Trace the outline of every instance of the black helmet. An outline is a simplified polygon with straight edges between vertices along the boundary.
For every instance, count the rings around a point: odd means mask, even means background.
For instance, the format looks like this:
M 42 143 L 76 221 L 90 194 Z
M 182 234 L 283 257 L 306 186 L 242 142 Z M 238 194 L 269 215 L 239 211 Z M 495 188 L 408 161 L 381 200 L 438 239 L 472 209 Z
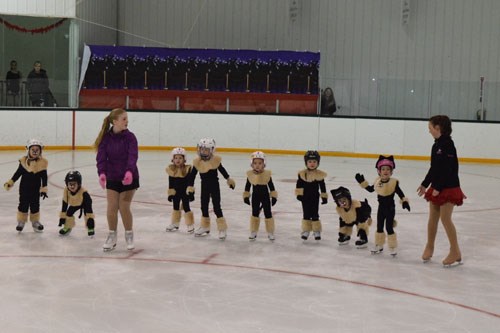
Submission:
M 79 186 L 81 186 L 82 182 L 82 177 L 79 171 L 71 171 L 67 173 L 65 177 L 65 183 L 67 186 L 69 182 L 72 181 L 76 181 Z
M 352 202 L 352 199 L 350 191 L 346 188 L 341 186 L 336 189 L 331 190 L 331 194 L 332 194 L 334 200 L 337 204 L 338 206 L 338 201 L 342 198 L 347 198 L 349 202 Z
M 318 162 L 318 166 L 321 158 L 319 152 L 315 150 L 309 150 L 305 153 L 304 157 L 304 161 L 306 164 L 308 160 L 315 160 Z

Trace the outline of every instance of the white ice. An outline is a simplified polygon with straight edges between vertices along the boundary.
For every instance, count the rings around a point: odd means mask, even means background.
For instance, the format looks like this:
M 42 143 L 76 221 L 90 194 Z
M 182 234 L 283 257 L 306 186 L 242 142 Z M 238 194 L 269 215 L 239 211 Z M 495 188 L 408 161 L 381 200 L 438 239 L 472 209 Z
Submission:
M 337 245 L 338 220 L 331 195 L 328 204 L 320 207 L 323 230 L 321 242 L 300 240 L 301 208 L 293 193 L 298 171 L 304 167 L 302 155 L 268 155 L 267 167 L 272 171 L 279 198 L 273 210 L 276 221 L 276 241 L 267 240 L 263 221 L 256 242 L 248 241 L 250 208 L 241 201 L 246 172 L 249 168 L 249 153 L 222 153 L 223 164 L 238 184 L 233 192 L 221 181 L 222 207 L 229 226 L 227 240 L 218 241 L 213 214 L 211 235 L 200 239 L 188 234 L 182 221 L 179 232 L 167 233 L 164 228 L 170 223 L 171 204 L 166 199 L 167 176 L 164 170 L 170 159 L 168 152 L 140 151 L 140 186 L 132 206 L 136 247 L 135 251 L 126 251 L 123 227 L 120 221 L 118 246 L 114 251 L 103 253 L 102 246 L 107 233 L 105 192 L 98 185 L 94 153 L 89 151 L 47 151 L 43 154 L 49 160 L 49 198 L 41 202 L 41 215 L 45 230 L 39 235 L 27 224 L 22 234 L 15 231 L 18 199 L 18 182 L 10 192 L 0 191 L 0 332 L 241 332 L 354 332 L 500 332 L 500 274 L 499 167 L 495 165 L 460 164 L 461 187 L 468 197 L 463 206 L 456 208 L 453 215 L 459 237 L 464 265 L 445 269 L 440 262 L 447 255 L 448 241 L 441 225 L 439 231 L 433 260 L 425 264 L 419 259 L 425 244 L 428 204 L 415 193 L 427 170 L 429 162 L 397 160 L 394 174 L 411 203 L 411 213 L 397 207 L 399 253 L 395 259 L 388 254 L 372 255 L 369 250 Z M 65 175 L 71 168 L 82 172 L 84 185 L 92 195 L 96 217 L 96 237 L 88 238 L 82 218 L 69 236 L 59 237 L 57 226 Z M 368 198 L 376 216 L 377 196 L 361 189 L 354 179 L 354 174 L 361 171 L 370 183 L 377 177 L 373 159 L 322 157 L 320 168 L 328 173 L 327 184 L 328 191 L 341 185 L 349 188 L 356 199 Z M 0 152 L 0 169 L 3 182 L 9 180 L 17 167 L 22 151 Z M 198 198 L 192 205 L 197 225 L 201 216 Z M 373 246 L 374 224 L 369 237 Z M 199 195 L 199 177 L 195 186 Z

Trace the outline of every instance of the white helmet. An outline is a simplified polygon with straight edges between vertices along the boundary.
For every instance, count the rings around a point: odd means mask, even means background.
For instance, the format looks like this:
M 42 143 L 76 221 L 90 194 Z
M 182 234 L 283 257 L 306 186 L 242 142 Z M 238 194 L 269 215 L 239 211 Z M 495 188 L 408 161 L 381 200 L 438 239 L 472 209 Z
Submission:
M 256 151 L 251 154 L 251 162 L 250 166 L 252 166 L 253 160 L 256 159 L 262 159 L 264 164 L 264 168 L 266 165 L 266 157 L 264 153 L 265 152 L 260 151 Z
M 215 152 L 216 144 L 214 139 L 212 138 L 204 138 L 199 141 L 197 148 L 198 154 L 202 159 L 207 160 L 205 159 L 210 159 L 211 155 Z M 209 154 L 207 155 L 202 155 L 201 152 L 200 148 L 204 148 L 209 149 Z
M 27 141 L 26 148 L 28 152 L 28 157 L 29 155 L 29 151 L 32 146 L 39 146 L 41 150 L 42 151 L 44 147 L 42 142 L 39 140 L 35 139 L 31 139 Z M 41 156 L 41 151 L 40 154 Z
M 178 147 L 176 148 L 174 148 L 171 152 L 171 160 L 173 163 L 174 156 L 177 155 L 182 155 L 186 160 L 186 152 L 184 148 Z

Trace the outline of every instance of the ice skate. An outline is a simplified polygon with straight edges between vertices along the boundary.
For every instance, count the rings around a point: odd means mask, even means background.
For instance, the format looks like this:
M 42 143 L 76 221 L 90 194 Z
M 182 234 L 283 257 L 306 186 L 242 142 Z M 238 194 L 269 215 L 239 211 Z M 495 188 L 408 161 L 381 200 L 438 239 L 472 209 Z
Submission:
M 59 230 L 59 234 L 63 236 L 66 236 L 70 234 L 72 229 L 70 228 L 66 228 L 64 227 Z
M 275 237 L 273 233 L 269 233 L 268 235 L 268 239 L 271 241 L 274 241 L 275 239 Z
M 251 241 L 255 241 L 257 237 L 257 232 L 251 232 L 250 237 L 249 235 L 249 240 Z
M 125 238 L 127 246 L 127 250 L 132 250 L 135 248 L 134 243 L 134 235 L 132 230 L 128 230 L 130 231 L 125 231 Z
M 37 232 L 43 232 L 44 228 L 44 226 L 38 221 L 34 221 L 36 222 L 32 222 L 32 226 L 34 231 Z
M 117 236 L 117 232 L 115 231 L 110 231 L 105 242 L 103 246 L 103 251 L 106 252 L 113 250 L 116 246 Z
M 170 225 L 166 227 L 166 231 L 168 232 L 172 232 L 180 230 L 179 229 L 179 224 L 175 224 L 174 223 L 170 224 Z
M 225 240 L 227 236 L 227 232 L 226 234 L 227 228 L 228 228 L 227 223 L 224 217 L 219 217 L 216 219 L 217 227 L 217 228 L 219 232 L 219 239 L 221 240 Z
M 350 238 L 350 236 L 348 236 L 342 233 L 339 233 L 338 244 L 341 245 L 345 245 L 349 244 Z
M 17 227 L 16 225 L 16 229 L 18 232 L 22 232 L 23 228 L 24 228 L 25 224 L 24 222 L 18 222 Z
M 193 233 L 195 229 L 194 224 L 190 225 L 188 225 L 187 228 L 187 232 L 189 233 Z
M 368 247 L 368 241 L 364 239 L 360 239 L 356 240 L 355 244 L 357 249 L 363 249 Z
M 92 229 L 89 228 L 88 231 L 88 236 L 92 238 L 93 238 L 94 234 L 95 236 L 95 231 L 92 227 Z
M 199 227 L 194 233 L 195 237 L 201 237 L 206 236 L 210 233 L 210 229 L 205 227 Z
M 383 252 L 383 246 L 381 245 L 375 245 L 375 246 L 371 251 L 372 254 L 379 254 Z
M 458 254 L 454 254 L 450 253 L 442 262 L 443 266 L 446 268 L 455 267 L 463 264 L 460 253 Z
M 318 241 L 321 240 L 321 232 L 319 231 L 314 231 L 313 233 L 314 239 Z
M 166 231 L 169 232 L 173 232 L 179 230 L 179 226 L 181 218 L 181 211 L 179 210 L 173 210 L 171 217 L 171 223 L 170 225 L 166 227 Z
M 200 227 L 194 232 L 195 237 L 200 237 L 207 236 L 210 232 L 210 219 L 207 217 L 203 217 L 202 215 L 200 223 Z
M 310 232 L 309 231 L 305 231 L 301 233 L 301 239 L 303 240 L 307 240 L 309 236 Z
M 394 257 L 397 255 L 397 245 L 398 247 L 397 235 L 398 234 L 395 233 L 387 235 L 387 241 L 389 249 L 389 254 Z
M 432 257 L 433 253 L 433 248 L 426 246 L 422 255 L 422 259 L 424 263 L 426 263 L 430 261 Z

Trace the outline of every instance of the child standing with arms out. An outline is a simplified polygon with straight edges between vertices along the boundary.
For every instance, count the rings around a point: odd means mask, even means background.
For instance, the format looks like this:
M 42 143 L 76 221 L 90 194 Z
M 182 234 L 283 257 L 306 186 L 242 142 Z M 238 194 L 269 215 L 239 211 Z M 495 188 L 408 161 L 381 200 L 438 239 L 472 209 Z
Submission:
M 399 196 L 403 209 L 410 211 L 410 206 L 408 200 L 399 186 L 399 181 L 391 176 L 395 167 L 394 157 L 380 155 L 376 163 L 376 167 L 378 175 L 373 185 L 369 185 L 362 174 L 356 173 L 355 178 L 360 186 L 370 192 L 376 191 L 379 204 L 377 214 L 377 231 L 375 235 L 375 247 L 372 251 L 374 254 L 382 252 L 386 236 L 384 232 L 384 224 L 387 231 L 387 241 L 389 248 L 389 253 L 394 257 L 397 253 L 397 236 L 394 230 L 396 225 L 395 216 L 395 206 L 394 197 L 396 193 Z
M 304 158 L 306 169 L 302 170 L 298 173 L 298 179 L 296 185 L 295 193 L 297 200 L 301 201 L 303 213 L 301 239 L 307 240 L 311 231 L 313 231 L 315 240 L 321 240 L 321 236 L 322 226 L 319 217 L 319 198 L 321 197 L 322 204 L 326 204 L 328 200 L 328 195 L 326 191 L 325 179 L 327 175 L 326 173 L 318 169 L 320 162 L 320 154 L 316 151 L 310 150 L 305 153 Z M 322 194 L 318 193 L 319 190 Z
M 92 208 L 92 200 L 90 195 L 84 187 L 82 187 L 82 177 L 79 171 L 69 171 L 65 177 L 65 182 L 66 186 L 63 193 L 62 206 L 60 214 L 59 226 L 62 227 L 59 231 L 60 235 L 65 236 L 69 234 L 75 225 L 75 213 L 80 210 L 80 218 L 83 212 L 87 228 L 88 236 L 94 236 L 95 232 L 94 230 L 95 226 L 94 216 Z
M 188 184 L 188 177 L 192 169 L 191 165 L 186 164 L 186 152 L 184 148 L 177 147 L 173 149 L 171 153 L 171 163 L 166 169 L 169 181 L 168 196 L 168 201 L 173 203 L 173 210 L 171 218 L 171 224 L 166 229 L 167 232 L 178 231 L 181 217 L 180 205 L 182 201 L 182 208 L 185 213 L 185 220 L 187 227 L 187 232 L 191 234 L 194 230 L 194 220 L 193 213 L 190 208 L 190 201 L 194 200 L 194 195 L 188 195 L 186 191 Z
M 43 145 L 41 141 L 35 139 L 31 139 L 26 146 L 28 156 L 24 156 L 20 159 L 18 168 L 10 180 L 3 185 L 6 190 L 10 190 L 18 179 L 21 178 L 19 189 L 19 202 L 17 216 L 17 225 L 16 230 L 20 232 L 23 230 L 24 226 L 28 219 L 28 210 L 30 213 L 30 221 L 35 232 L 42 232 L 44 227 L 40 222 L 40 196 L 44 199 L 48 197 L 47 192 L 47 182 L 48 178 L 47 173 L 48 161 L 42 155 Z
M 354 225 L 357 225 L 357 236 L 360 238 L 354 243 L 358 249 L 367 248 L 369 228 L 372 222 L 371 217 L 371 208 L 369 205 L 367 200 L 361 202 L 357 200 L 353 200 L 350 191 L 346 188 L 342 186 L 336 189 L 330 191 L 337 206 L 336 210 L 339 215 L 339 237 L 338 241 L 339 245 L 345 245 L 349 243 Z
M 442 262 L 445 267 L 460 264 L 462 263 L 462 257 L 458 242 L 456 230 L 452 218 L 452 213 L 455 205 L 460 207 L 466 197 L 460 187 L 460 183 L 458 174 L 459 168 L 457 153 L 454 143 L 451 137 L 452 129 L 451 120 L 445 115 L 437 115 L 430 118 L 428 126 L 429 132 L 435 140 L 431 152 L 431 163 L 430 168 L 425 178 L 417 190 L 419 196 L 424 195 L 425 199 L 429 202 L 429 215 L 427 231 L 427 242 L 422 256 L 423 262 L 428 262 L 431 258 L 433 254 L 438 225 L 440 218 L 446 232 L 450 245 L 450 252 Z
M 251 164 L 252 170 L 247 171 L 247 179 L 243 196 L 244 202 L 252 207 L 252 215 L 250 219 L 250 232 L 249 240 L 253 242 L 256 238 L 260 223 L 260 210 L 263 209 L 264 211 L 266 230 L 267 231 L 269 240 L 274 241 L 275 239 L 274 233 L 275 227 L 274 218 L 272 217 L 271 206 L 275 205 L 277 201 L 277 194 L 271 176 L 271 170 L 265 170 L 266 164 L 266 158 L 264 153 L 260 151 L 257 151 L 251 154 Z M 251 195 L 250 190 L 253 185 L 253 192 Z
M 195 236 L 207 236 L 210 232 L 209 203 L 211 197 L 214 211 L 217 218 L 216 220 L 219 233 L 219 239 L 224 240 L 227 235 L 227 224 L 222 212 L 221 205 L 220 187 L 218 177 L 219 171 L 226 180 L 229 187 L 234 190 L 236 184 L 222 165 L 220 156 L 214 154 L 216 146 L 214 138 L 204 138 L 199 141 L 197 148 L 198 157 L 193 160 L 193 165 L 189 181 L 189 185 L 186 192 L 189 195 L 194 196 L 194 183 L 197 173 L 200 172 L 201 184 L 201 207 L 202 215 L 200 228 L 195 231 Z

